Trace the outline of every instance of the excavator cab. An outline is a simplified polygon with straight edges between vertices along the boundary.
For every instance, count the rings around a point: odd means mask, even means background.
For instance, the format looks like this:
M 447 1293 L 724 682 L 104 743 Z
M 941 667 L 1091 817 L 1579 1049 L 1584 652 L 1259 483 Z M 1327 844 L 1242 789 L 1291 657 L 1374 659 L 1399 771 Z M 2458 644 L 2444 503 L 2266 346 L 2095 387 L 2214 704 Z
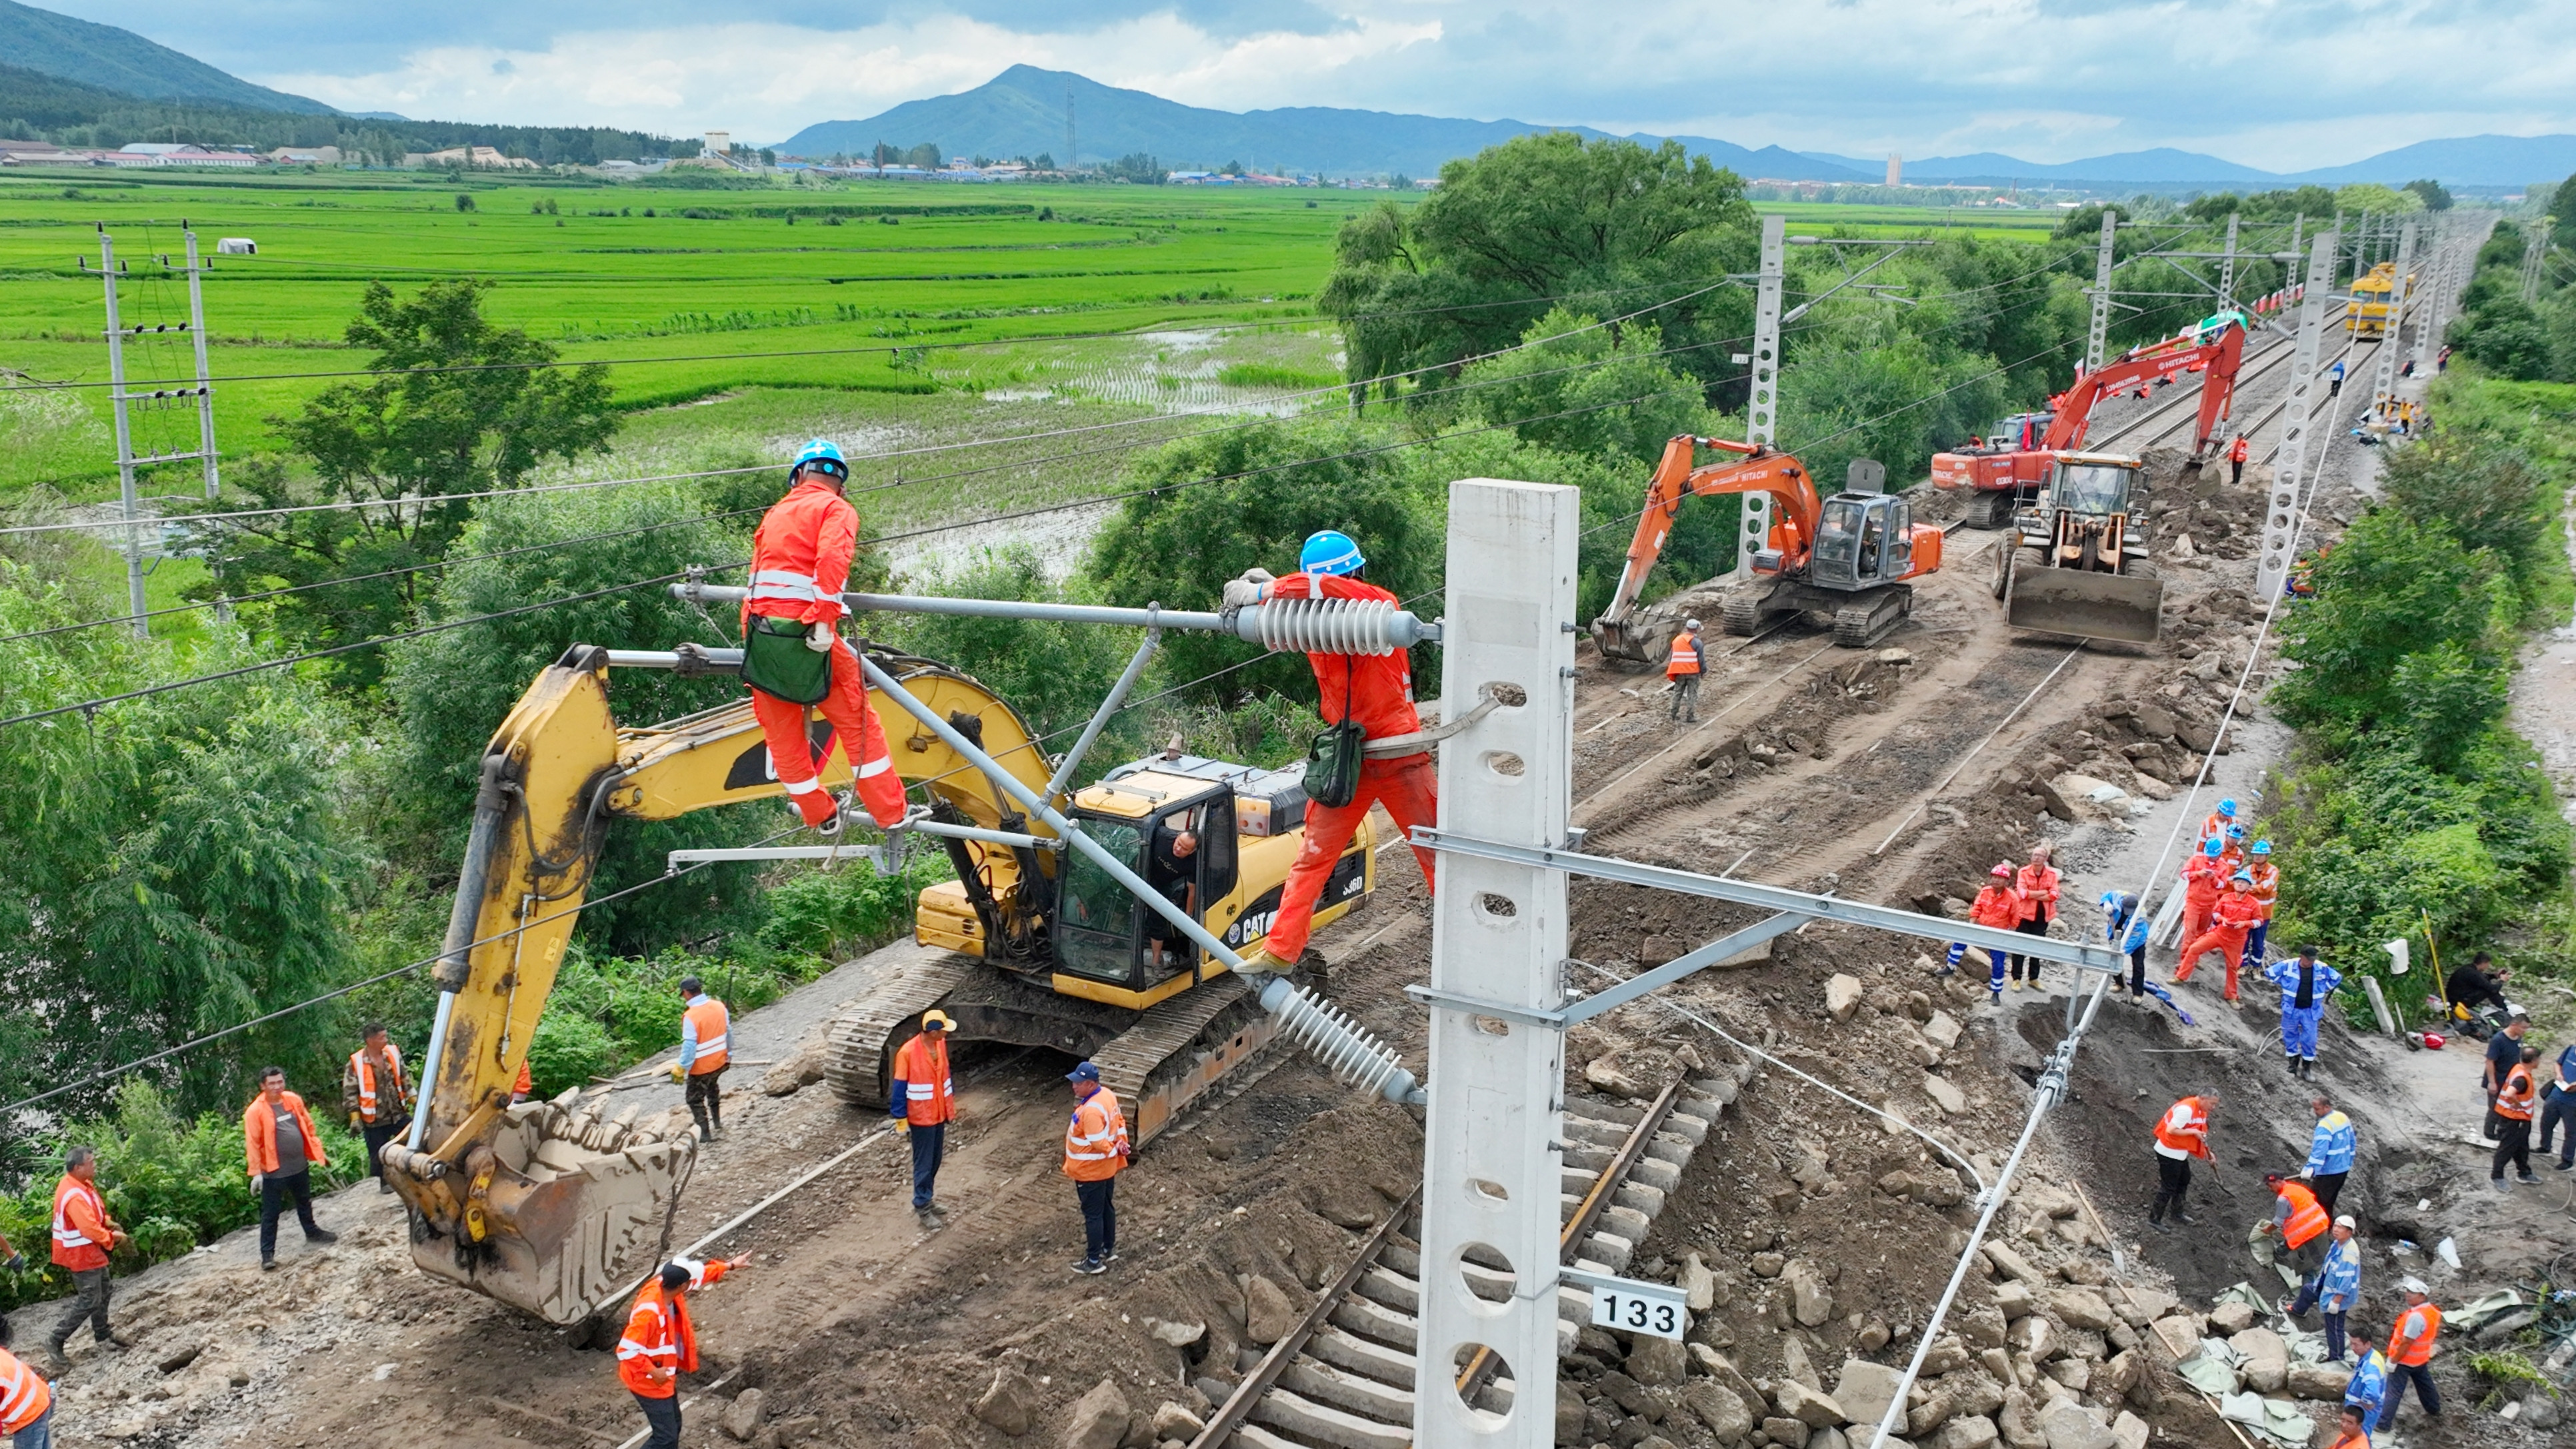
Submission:
M 1812 580 L 1818 587 L 1848 591 L 1868 588 L 1911 576 L 1913 539 L 1910 505 L 1899 496 L 1841 494 L 1823 502 L 1815 550 Z
M 1111 810 L 1079 805 L 1072 813 L 1085 832 L 1205 925 L 1214 902 L 1229 901 L 1239 874 L 1232 789 L 1218 784 L 1174 801 L 1144 785 L 1103 787 L 1083 793 L 1107 797 Z M 1203 954 L 1088 857 L 1074 852 L 1066 861 L 1056 940 L 1057 971 L 1141 993 L 1183 974 Z M 1135 815 L 1113 809 L 1132 800 L 1145 808 Z

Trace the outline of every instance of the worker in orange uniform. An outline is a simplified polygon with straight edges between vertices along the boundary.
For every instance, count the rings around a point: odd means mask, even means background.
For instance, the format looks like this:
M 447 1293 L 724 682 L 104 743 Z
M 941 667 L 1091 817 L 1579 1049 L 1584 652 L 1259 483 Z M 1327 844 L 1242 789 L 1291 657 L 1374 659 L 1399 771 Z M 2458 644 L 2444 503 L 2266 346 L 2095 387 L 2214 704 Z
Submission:
M 13 1449 L 51 1449 L 52 1394 L 49 1385 L 36 1369 L 17 1358 L 12 1349 L 14 1333 L 8 1318 L 0 1315 L 0 1436 L 8 1437 Z
M 1076 1102 L 1065 1136 L 1063 1171 L 1074 1182 L 1085 1225 L 1086 1254 L 1071 1270 L 1078 1274 L 1097 1275 L 1117 1260 L 1114 1180 L 1127 1164 L 1132 1152 L 1125 1121 L 1114 1093 L 1101 1084 L 1098 1066 L 1086 1060 L 1066 1076 Z
M 923 1228 L 942 1227 L 946 1212 L 935 1201 L 935 1179 L 944 1158 L 944 1129 L 955 1117 L 955 1092 L 946 1039 L 955 1022 L 943 1012 L 933 1009 L 922 1016 L 921 1030 L 896 1049 L 889 1084 L 889 1111 L 909 1139 L 913 1172 L 913 1208 Z
M 2208 930 L 2218 898 L 2223 892 L 2224 881 L 2231 872 L 2223 862 L 2224 838 L 2222 833 L 2204 838 L 2183 869 L 2185 918 L 2182 939 L 2187 942 L 2198 938 Z
M 1353 798 L 1338 805 L 1309 799 L 1302 844 L 1282 891 L 1280 904 L 1260 949 L 1244 958 L 1247 969 L 1282 971 L 1295 969 L 1304 953 L 1316 902 L 1335 865 L 1373 803 L 1383 804 L 1400 832 L 1437 824 L 1437 779 L 1428 749 L 1394 758 L 1364 757 Z M 1319 688 L 1319 712 L 1327 725 L 1357 724 L 1368 740 L 1418 733 L 1407 651 L 1397 649 L 1381 655 L 1308 653 Z M 1223 606 L 1233 610 L 1271 599 L 1333 599 L 1401 604 L 1393 593 L 1364 581 L 1365 560 L 1355 541 L 1336 530 L 1322 530 L 1308 537 L 1301 550 L 1300 572 L 1276 580 L 1257 567 L 1224 586 Z M 1413 847 L 1427 890 L 1434 888 L 1436 857 L 1427 848 Z
M 682 978 L 677 987 L 684 1003 L 679 1054 L 668 1072 L 674 1084 L 685 1083 L 685 1102 L 703 1141 L 723 1137 L 721 1117 L 721 1075 L 729 1060 L 729 1012 L 725 1004 L 706 994 L 701 980 L 693 975 Z
M 511 1105 L 521 1105 L 533 1095 L 533 1083 L 531 1065 L 524 1058 L 514 1080 L 511 1096 Z
M 2213 949 L 2221 952 L 2225 971 L 2224 999 L 2235 1009 L 2242 1010 L 2238 982 L 2246 939 L 2260 911 L 2251 894 L 2252 878 L 2241 871 L 2228 877 L 2226 894 L 2219 899 L 2208 931 L 2186 943 L 2173 980 L 2178 984 L 2188 981 L 2201 957 Z
M 2257 839 L 2250 845 L 2248 860 L 2242 870 L 2253 880 L 2250 890 L 2259 909 L 2255 923 L 2249 932 L 2244 959 L 2258 968 L 2266 957 L 2268 928 L 2276 912 L 2279 890 L 2279 870 L 2272 860 L 2273 848 L 2269 839 Z
M 2222 798 L 2212 813 L 2204 819 L 2195 842 L 2195 849 L 2204 849 L 2207 841 L 2213 838 L 2224 838 L 2228 827 L 2237 823 L 2236 818 L 2239 809 L 2238 802 L 2232 798 Z
M 2015 886 L 2019 901 L 2019 918 L 2013 929 L 2022 934 L 2044 938 L 2057 915 L 2062 874 L 2051 864 L 2051 848 L 2044 843 L 2032 847 L 2027 864 L 2017 872 Z M 2013 990 L 2020 990 L 2026 965 L 2030 988 L 2041 990 L 2041 958 L 2014 953 L 2010 959 Z
M 2345 1405 L 2340 1409 L 2337 1429 L 2328 1449 L 2372 1449 L 2372 1444 L 2363 1421 L 2363 1412 L 2357 1406 Z
M 99 1343 L 131 1347 L 133 1338 L 110 1324 L 109 1311 L 112 1289 L 109 1254 L 129 1238 L 108 1212 L 96 1183 L 98 1164 L 94 1148 L 75 1145 L 65 1152 L 65 1172 L 54 1190 L 51 1261 L 69 1274 L 76 1296 L 50 1336 L 47 1370 L 57 1375 L 67 1370 L 66 1345 L 72 1333 L 87 1319 Z
M 819 705 L 854 773 L 856 795 L 878 827 L 894 830 L 907 820 L 904 787 L 867 696 L 863 668 L 849 645 L 838 637 L 834 624 L 845 612 L 841 596 L 856 547 L 858 516 L 842 494 L 850 472 L 837 447 L 823 439 L 808 442 L 792 464 L 789 493 L 766 512 L 754 536 L 749 592 L 743 607 L 745 657 L 742 669 L 769 752 L 772 770 L 807 825 L 828 834 L 839 831 L 841 808 L 818 781 L 818 758 L 807 736 L 808 710 Z
M 351 1131 L 363 1137 L 370 1172 L 378 1179 L 380 1194 L 393 1191 L 377 1158 L 379 1150 L 405 1130 L 414 1098 L 404 1071 L 399 1049 L 389 1041 L 385 1025 L 375 1021 L 362 1030 L 362 1047 L 349 1058 L 342 1080 L 342 1106 Z
M 2015 886 L 2015 868 L 2008 862 L 1999 862 L 1990 870 L 1988 883 L 1982 887 L 1968 910 L 1971 923 L 2001 930 L 2015 930 L 2019 924 L 2021 901 Z M 1990 1002 L 1999 1002 L 2006 977 L 2006 953 L 1988 950 Z M 1952 942 L 1949 947 L 1945 964 L 1936 974 L 1944 977 L 1954 974 L 1967 949 L 1964 942 Z
M 2162 1232 L 2169 1207 L 2176 1222 L 2188 1226 L 2197 1222 L 2184 1214 L 2184 1202 L 2190 1182 L 2192 1158 L 2214 1162 L 2209 1138 L 2211 1118 L 2220 1098 L 2213 1092 L 2178 1099 L 2159 1119 L 2154 1130 L 2159 1185 L 2149 1223 Z
M 2440 1400 L 2428 1364 L 2436 1349 L 2442 1317 L 2440 1309 L 2430 1302 L 2428 1286 L 2419 1278 L 2407 1277 L 2400 1284 L 2406 1305 L 2397 1313 L 2386 1353 L 2390 1368 L 2388 1391 L 2380 1407 L 2374 1431 L 2386 1431 L 2393 1423 L 2408 1384 L 2412 1383 L 2427 1414 L 2437 1420 L 2441 1415 Z
M 337 1242 L 337 1235 L 319 1226 L 312 1211 L 310 1168 L 328 1164 L 323 1143 L 301 1096 L 285 1089 L 284 1069 L 272 1065 L 259 1073 L 260 1092 L 245 1106 L 243 1118 L 246 1160 L 251 1181 L 261 1194 L 260 1243 L 262 1271 L 274 1271 L 278 1223 L 286 1203 L 291 1199 L 306 1241 L 319 1246 Z
M 1703 673 L 1700 635 L 1701 623 L 1696 618 L 1686 620 L 1682 631 L 1674 637 L 1668 656 L 1666 676 L 1673 690 L 1673 700 L 1668 719 L 1696 723 L 1696 700 Z
M 687 1305 L 687 1292 L 713 1284 L 751 1259 L 746 1256 L 702 1262 L 684 1258 L 671 1260 L 638 1289 L 616 1352 L 620 1380 L 636 1398 L 650 1428 L 645 1449 L 678 1449 L 682 1428 L 676 1381 L 680 1372 L 696 1372 L 699 1366 L 696 1343 Z
M 2235 436 L 2227 454 L 2231 467 L 2231 486 L 2241 485 L 2243 471 L 2250 455 L 2250 446 L 2246 437 L 2241 433 Z
M 2265 1174 L 2265 1184 L 2277 1197 L 2272 1217 L 2257 1228 L 2265 1236 L 2277 1234 L 2291 1254 L 2294 1267 L 2302 1279 L 2309 1277 L 2323 1249 L 2310 1253 L 2308 1245 L 2320 1242 L 2331 1226 L 2331 1218 L 2313 1190 L 2304 1182 L 2277 1173 Z
M 2530 1166 L 2529 1143 L 2537 1099 L 2534 1070 L 2541 1050 L 2534 1044 L 2519 1045 L 2519 1059 L 2505 1070 L 2500 1088 L 2492 1101 L 2492 1110 L 2498 1120 L 2497 1145 L 2491 1163 L 2491 1186 L 2499 1192 L 2509 1190 L 2505 1172 L 2509 1163 L 2515 1167 L 2519 1184 L 2528 1186 L 2540 1183 Z

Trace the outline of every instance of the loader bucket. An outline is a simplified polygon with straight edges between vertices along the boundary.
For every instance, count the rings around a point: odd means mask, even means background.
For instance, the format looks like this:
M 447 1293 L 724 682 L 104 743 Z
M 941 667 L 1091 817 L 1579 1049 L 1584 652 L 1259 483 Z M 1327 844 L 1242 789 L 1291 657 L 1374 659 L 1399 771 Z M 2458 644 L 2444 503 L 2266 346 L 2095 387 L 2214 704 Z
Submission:
M 2006 622 L 2011 627 L 2081 638 L 2096 638 L 2146 643 L 2159 638 L 2162 579 L 2150 576 L 2118 575 L 2067 568 L 2015 568 L 2006 603 Z
M 390 1181 L 411 1206 L 413 1255 L 420 1266 L 557 1325 L 573 1325 L 607 1309 L 667 1256 L 677 1198 L 692 1170 L 697 1143 L 693 1130 L 672 1138 L 632 1128 L 633 1107 L 614 1120 L 597 1116 L 604 1095 L 594 1103 L 536 1102 L 504 1110 L 489 1140 L 470 1149 L 459 1168 L 439 1170 L 427 1156 L 390 1144 L 384 1153 Z

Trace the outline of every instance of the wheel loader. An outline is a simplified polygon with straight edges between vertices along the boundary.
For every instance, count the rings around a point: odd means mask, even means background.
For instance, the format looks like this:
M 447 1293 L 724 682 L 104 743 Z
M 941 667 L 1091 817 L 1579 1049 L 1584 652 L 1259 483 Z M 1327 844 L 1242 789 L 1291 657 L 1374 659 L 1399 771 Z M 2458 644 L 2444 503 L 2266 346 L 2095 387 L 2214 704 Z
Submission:
M 1770 523 L 1747 580 L 1728 590 L 1718 613 L 1726 634 L 1749 636 L 1785 612 L 1829 612 L 1837 646 L 1857 648 L 1874 642 L 1911 612 L 1911 580 L 1939 569 L 1944 534 L 1937 525 L 1912 523 L 1910 503 L 1883 491 L 1885 468 L 1873 460 L 1853 460 L 1843 492 L 1821 499 L 1800 460 L 1763 445 L 1684 435 L 1671 438 L 1652 481 L 1615 595 L 1592 629 L 1603 656 L 1648 664 L 1660 662 L 1679 621 L 1637 608 L 1637 599 L 1658 558 L 1683 497 L 1760 494 L 1770 502 Z M 1740 458 L 1693 468 L 1695 449 L 1703 447 L 1739 454 Z
M 410 1137 L 383 1149 L 386 1178 L 407 1205 L 415 1262 L 555 1324 L 590 1324 L 668 1250 L 678 1199 L 695 1161 L 695 1129 L 664 1133 L 600 1092 L 511 1105 L 511 1088 L 532 1040 L 607 832 L 620 820 L 660 820 L 716 806 L 782 798 L 764 738 L 747 699 L 648 727 L 620 727 L 610 706 L 611 663 L 723 673 L 728 651 L 631 652 L 575 644 L 534 681 L 488 743 L 446 948 L 433 970 L 440 992 L 423 1099 Z M 1015 798 L 940 731 L 874 686 L 869 693 L 900 773 L 931 811 L 915 830 L 943 840 L 957 877 L 919 893 L 914 941 L 830 1024 L 827 1079 L 845 1102 L 882 1109 L 893 1052 L 934 1006 L 957 1021 L 951 1040 L 1046 1047 L 1098 1063 L 1140 1145 L 1271 1040 L 1278 1019 L 1242 978 L 1149 912 L 1119 879 Z M 1232 949 L 1262 940 L 1304 836 L 1301 773 L 1262 770 L 1173 753 L 1127 764 L 1048 807 L 1142 876 L 1157 832 L 1194 831 L 1200 843 L 1185 881 L 1197 921 Z M 870 646 L 867 661 L 1033 798 L 1049 801 L 1050 763 L 1018 712 L 967 674 L 935 661 Z M 1374 835 L 1365 822 L 1336 863 L 1313 918 L 1319 926 L 1344 916 L 1374 889 Z M 810 726 L 824 786 L 847 787 L 851 766 L 825 723 Z
M 2138 458 L 2118 454 L 2065 452 L 2053 457 L 2045 490 L 2036 506 L 2019 511 L 2012 529 L 1997 540 L 1993 592 L 2004 604 L 2009 627 L 2081 638 L 2152 642 L 2159 636 L 2162 582 L 2155 572 L 2135 521 L 2143 490 L 2143 464 Z

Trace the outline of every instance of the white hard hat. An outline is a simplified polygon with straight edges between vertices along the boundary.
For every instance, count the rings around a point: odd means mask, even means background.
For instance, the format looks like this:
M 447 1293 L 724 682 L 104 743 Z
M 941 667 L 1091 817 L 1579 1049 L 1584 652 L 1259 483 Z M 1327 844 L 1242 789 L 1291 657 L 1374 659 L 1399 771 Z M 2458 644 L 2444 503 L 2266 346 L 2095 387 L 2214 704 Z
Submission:
M 2420 1278 L 2409 1276 L 2401 1280 L 2400 1287 L 2403 1292 L 2430 1296 L 2429 1286 Z
M 1685 628 L 1695 631 L 1702 627 L 1701 620 L 1694 618 L 1690 618 L 1685 620 Z

